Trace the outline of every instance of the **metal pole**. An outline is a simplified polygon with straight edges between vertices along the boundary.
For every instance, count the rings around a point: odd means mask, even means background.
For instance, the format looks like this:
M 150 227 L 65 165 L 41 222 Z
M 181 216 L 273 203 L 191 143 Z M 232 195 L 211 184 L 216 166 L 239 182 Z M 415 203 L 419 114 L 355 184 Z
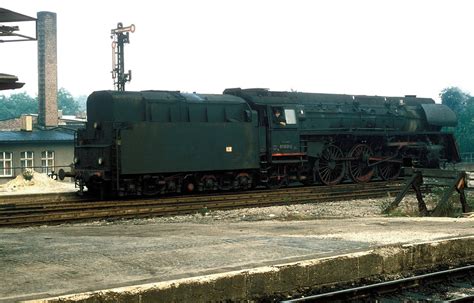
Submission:
M 125 91 L 125 84 L 131 80 L 131 71 L 125 73 L 124 51 L 124 47 L 125 43 L 129 43 L 129 32 L 133 33 L 135 30 L 135 25 L 131 25 L 127 27 L 123 27 L 122 23 L 118 23 L 116 29 L 111 29 L 111 37 L 113 40 L 112 47 L 113 51 L 112 66 L 113 64 L 112 77 L 114 81 L 114 85 L 118 91 Z

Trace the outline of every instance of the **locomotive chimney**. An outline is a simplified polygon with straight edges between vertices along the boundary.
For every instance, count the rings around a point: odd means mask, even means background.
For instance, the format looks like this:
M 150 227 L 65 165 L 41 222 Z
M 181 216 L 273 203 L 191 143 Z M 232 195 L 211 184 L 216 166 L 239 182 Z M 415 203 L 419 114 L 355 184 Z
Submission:
M 58 123 L 57 90 L 57 30 L 56 13 L 50 12 L 37 12 L 38 60 L 38 99 L 39 107 L 38 124 L 45 127 L 56 127 Z

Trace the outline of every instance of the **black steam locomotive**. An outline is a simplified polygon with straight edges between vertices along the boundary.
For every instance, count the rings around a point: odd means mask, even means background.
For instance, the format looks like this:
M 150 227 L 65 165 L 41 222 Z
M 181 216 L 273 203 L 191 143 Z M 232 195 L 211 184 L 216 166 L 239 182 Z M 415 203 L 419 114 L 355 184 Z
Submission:
M 309 184 L 320 183 L 334 186 L 349 177 L 353 182 L 367 182 L 376 177 L 386 180 L 398 178 L 402 166 L 439 167 L 447 162 L 456 162 L 460 160 L 454 137 L 451 133 L 441 131 L 442 127 L 456 126 L 457 117 L 449 108 L 430 99 L 413 96 L 395 97 L 363 96 L 270 91 L 265 89 L 236 89 L 225 89 L 223 94 L 193 94 L 174 91 L 148 91 L 134 92 L 98 91 L 91 94 L 87 102 L 88 121 L 85 128 L 77 132 L 75 148 L 75 177 L 82 191 L 86 187 L 91 194 L 132 195 L 239 189 L 248 189 L 260 184 L 274 189 L 294 181 Z

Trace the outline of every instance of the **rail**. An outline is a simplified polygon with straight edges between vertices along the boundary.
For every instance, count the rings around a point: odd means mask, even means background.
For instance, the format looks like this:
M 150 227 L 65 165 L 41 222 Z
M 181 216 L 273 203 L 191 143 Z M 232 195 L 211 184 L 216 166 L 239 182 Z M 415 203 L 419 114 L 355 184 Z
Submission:
M 400 191 L 402 185 L 399 181 L 391 182 L 373 182 L 365 184 L 343 184 L 335 186 L 316 186 L 287 188 L 273 191 L 261 190 L 239 193 L 235 192 L 194 196 L 172 196 L 157 198 L 139 199 L 131 200 L 125 199 L 106 201 L 77 200 L 57 201 L 36 201 L 32 200 L 13 203 L 0 204 L 0 226 L 24 226 L 40 224 L 55 224 L 67 222 L 108 219 L 134 218 L 206 212 L 211 209 L 218 210 L 234 208 L 257 207 L 306 203 L 314 203 L 328 201 L 335 201 L 352 200 L 364 198 L 386 197 L 390 193 L 395 194 Z
M 453 284 L 454 289 L 459 283 L 459 278 L 471 279 L 474 272 L 474 264 L 468 266 L 431 273 L 379 283 L 357 287 L 303 297 L 289 300 L 281 301 L 282 303 L 311 302 L 345 302 L 353 300 L 359 302 L 365 301 L 372 302 L 384 302 L 383 298 L 397 293 L 397 298 L 394 300 L 393 295 L 389 301 L 412 302 L 411 298 L 404 298 L 404 291 L 414 293 L 416 290 L 428 285 L 449 284 Z M 442 301 L 445 302 L 470 302 L 474 299 L 474 295 L 465 295 Z M 423 298 L 421 289 L 419 295 L 418 293 L 416 302 L 424 301 L 431 301 L 430 298 Z

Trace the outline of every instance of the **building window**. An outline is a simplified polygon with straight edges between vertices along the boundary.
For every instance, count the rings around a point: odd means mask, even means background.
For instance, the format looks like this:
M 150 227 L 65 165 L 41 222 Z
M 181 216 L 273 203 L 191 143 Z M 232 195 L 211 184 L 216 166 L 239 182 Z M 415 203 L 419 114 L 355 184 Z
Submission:
M 47 173 L 54 171 L 54 151 L 43 151 L 41 154 L 41 160 L 42 172 Z
M 31 151 L 25 151 L 20 153 L 21 158 L 20 161 L 22 171 L 26 169 L 32 169 L 34 164 L 34 153 Z
M 13 176 L 12 167 L 12 153 L 10 152 L 0 152 L 0 176 L 6 177 L 10 177 Z

